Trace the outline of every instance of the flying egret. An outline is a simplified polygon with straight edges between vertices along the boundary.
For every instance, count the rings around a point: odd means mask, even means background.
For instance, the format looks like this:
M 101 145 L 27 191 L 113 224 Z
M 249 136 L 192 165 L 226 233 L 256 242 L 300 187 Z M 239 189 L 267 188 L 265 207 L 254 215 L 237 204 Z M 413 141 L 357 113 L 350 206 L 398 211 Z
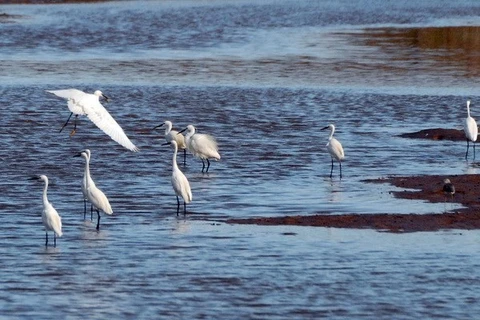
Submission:
M 95 186 L 94 182 L 91 178 L 89 174 L 87 174 L 87 167 L 85 167 L 84 174 L 82 181 L 82 193 L 84 197 L 84 220 L 86 216 L 86 204 L 88 200 L 87 192 L 88 193 L 87 185 Z M 89 162 L 91 153 L 89 149 L 84 150 L 88 157 Z M 93 206 L 91 203 L 91 221 L 93 218 Z
M 331 169 L 330 178 L 331 178 L 333 173 L 334 159 L 338 161 L 339 162 L 340 172 L 340 178 L 342 178 L 342 168 L 341 163 L 345 156 L 344 157 L 344 152 L 343 148 L 341 144 L 337 139 L 333 137 L 335 131 L 335 127 L 333 124 L 329 124 L 329 125 L 321 129 L 322 130 L 330 129 L 331 131 L 328 139 L 328 143 L 326 144 L 327 150 L 329 153 L 331 157 Z
M 45 184 L 43 192 L 43 202 L 42 221 L 45 228 L 46 234 L 46 239 L 45 246 L 49 245 L 48 244 L 48 231 L 54 231 L 54 247 L 56 247 L 56 236 L 60 237 L 63 235 L 62 230 L 62 225 L 61 218 L 56 210 L 49 201 L 47 195 L 47 191 L 49 183 L 47 176 L 41 174 L 40 176 L 32 178 L 32 180 L 36 180 L 43 181 Z
M 74 127 L 71 133 L 72 136 L 76 131 L 76 122 L 78 115 L 86 115 L 94 124 L 108 135 L 115 141 L 126 148 L 134 152 L 138 152 L 138 148 L 131 142 L 122 129 L 114 119 L 103 106 L 100 102 L 100 98 L 103 97 L 108 101 L 108 97 L 98 90 L 91 94 L 75 89 L 67 89 L 63 90 L 45 90 L 48 92 L 62 98 L 67 99 L 67 103 L 68 107 L 71 112 L 70 116 L 60 130 L 60 133 L 68 123 L 72 115 L 75 114 Z
M 90 174 L 90 170 L 89 163 L 90 159 L 89 155 L 86 150 L 81 152 L 76 156 L 82 156 L 85 160 L 85 173 L 87 177 L 86 180 L 86 189 L 87 191 L 86 196 L 88 200 L 93 206 L 97 212 L 98 219 L 96 229 L 99 230 L 100 224 L 100 211 L 102 211 L 108 215 L 112 215 L 113 212 L 108 199 L 105 195 L 100 189 L 96 187 L 95 183 L 89 183 L 94 180 L 92 180 Z
M 467 149 L 465 158 L 467 159 L 468 155 L 469 146 L 469 142 L 472 141 L 473 145 L 474 155 L 473 159 L 475 160 L 475 141 L 477 140 L 478 132 L 478 128 L 475 119 L 470 116 L 470 102 L 468 99 L 467 104 L 467 117 L 464 121 L 464 131 L 466 136 L 467 142 Z
M 176 141 L 179 149 L 183 149 L 184 157 L 184 166 L 186 163 L 186 149 L 185 138 L 182 134 L 178 134 L 178 131 L 174 130 L 172 130 L 172 122 L 167 120 L 163 123 L 153 128 L 155 129 L 160 127 L 165 126 L 165 140 L 169 143 L 174 140 Z
M 203 164 L 202 168 L 202 172 L 204 172 L 205 166 L 204 160 L 206 160 L 208 165 L 205 171 L 207 173 L 210 166 L 209 159 L 220 160 L 220 155 L 218 151 L 218 145 L 214 137 L 208 134 L 200 134 L 196 133 L 196 128 L 192 125 L 188 125 L 187 127 L 179 132 L 179 134 L 187 130 L 187 134 L 185 136 L 185 140 L 187 148 L 193 155 L 201 159 Z
M 180 208 L 180 202 L 179 197 L 182 197 L 184 202 L 184 214 L 186 214 L 186 205 L 192 201 L 192 194 L 189 182 L 185 175 L 183 173 L 178 167 L 176 159 L 178 150 L 178 146 L 176 141 L 172 140 L 170 143 L 174 150 L 172 161 L 172 173 L 171 180 L 172 186 L 175 192 L 177 200 L 177 216 Z

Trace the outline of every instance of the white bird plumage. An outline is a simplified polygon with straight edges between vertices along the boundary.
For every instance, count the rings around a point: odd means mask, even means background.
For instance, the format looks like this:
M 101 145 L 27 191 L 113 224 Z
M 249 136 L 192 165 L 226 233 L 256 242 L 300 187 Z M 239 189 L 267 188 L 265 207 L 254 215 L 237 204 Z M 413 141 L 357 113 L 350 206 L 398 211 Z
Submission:
M 185 175 L 178 167 L 176 159 L 178 150 L 178 146 L 175 140 L 173 140 L 169 143 L 172 145 L 174 151 L 172 159 L 172 171 L 171 182 L 177 198 L 177 216 L 179 211 L 180 206 L 180 202 L 179 197 L 183 198 L 184 204 L 184 213 L 186 213 L 186 205 L 192 201 L 192 194 L 189 182 Z
M 99 230 L 100 224 L 100 211 L 104 211 L 103 212 L 108 215 L 112 215 L 113 211 L 110 204 L 108 199 L 102 191 L 93 183 L 92 177 L 91 179 L 89 161 L 90 163 L 90 151 L 83 150 L 79 155 L 85 159 L 86 192 L 86 196 L 87 200 L 91 203 L 97 212 L 98 219 L 96 229 Z
M 87 167 L 85 166 L 83 179 L 82 180 L 82 192 L 84 199 L 84 218 L 85 220 L 86 212 L 86 204 L 88 200 L 88 195 L 87 197 L 88 191 L 88 185 L 95 187 L 95 184 L 91 177 L 87 172 Z M 85 151 L 88 157 L 89 162 L 91 153 L 89 149 L 85 149 L 84 151 Z M 91 220 L 93 216 L 93 204 L 91 204 Z
M 333 171 L 334 159 L 338 161 L 339 162 L 340 172 L 340 178 L 342 178 L 342 168 L 341 163 L 344 158 L 345 157 L 343 148 L 341 144 L 337 139 L 333 137 L 335 131 L 335 127 L 333 124 L 329 124 L 329 125 L 321 129 L 322 130 L 330 129 L 330 134 L 328 139 L 328 143 L 326 144 L 327 150 L 329 153 L 331 157 L 331 170 L 330 177 L 332 177 Z
M 187 127 L 179 132 L 180 133 L 187 131 L 185 138 L 185 142 L 188 150 L 195 156 L 201 159 L 203 164 L 202 168 L 202 172 L 204 172 L 205 166 L 204 160 L 206 160 L 208 165 L 205 171 L 207 173 L 210 166 L 209 159 L 220 160 L 220 155 L 218 151 L 218 145 L 215 138 L 208 134 L 200 134 L 196 133 L 196 128 L 192 125 L 188 125 Z
M 66 123 L 65 123 L 60 131 L 67 125 L 72 115 L 75 114 L 75 119 L 74 128 L 71 134 L 74 134 L 76 129 L 76 118 L 80 115 L 86 115 L 94 124 L 108 135 L 115 141 L 126 148 L 134 152 L 138 152 L 138 149 L 130 140 L 120 126 L 99 101 L 100 97 L 103 97 L 108 100 L 108 99 L 99 89 L 92 94 L 75 89 L 66 89 L 62 90 L 45 90 L 61 98 L 67 99 L 67 104 L 71 113 Z
M 477 139 L 478 133 L 478 127 L 476 122 L 474 118 L 471 117 L 470 112 L 470 102 L 468 99 L 467 104 L 467 117 L 464 121 L 464 131 L 466 136 L 467 142 L 467 149 L 465 157 L 467 159 L 468 155 L 469 145 L 470 140 L 473 143 L 474 155 L 473 159 L 475 159 L 475 143 Z
M 178 134 L 178 131 L 174 130 L 172 130 L 173 125 L 172 122 L 167 120 L 163 123 L 155 127 L 154 129 L 164 126 L 165 126 L 165 135 L 164 137 L 167 143 L 168 144 L 172 142 L 172 141 L 176 141 L 178 148 L 179 149 L 183 149 L 184 157 L 184 166 L 186 162 L 186 150 L 187 148 L 185 142 L 185 138 L 182 134 Z
M 46 232 L 46 240 L 45 245 L 48 246 L 48 231 L 54 231 L 54 246 L 56 246 L 56 236 L 60 237 L 63 235 L 61 218 L 56 210 L 53 206 L 49 201 L 47 196 L 47 192 L 49 183 L 48 177 L 44 175 L 41 175 L 32 179 L 44 181 L 43 197 L 43 201 L 42 222 Z

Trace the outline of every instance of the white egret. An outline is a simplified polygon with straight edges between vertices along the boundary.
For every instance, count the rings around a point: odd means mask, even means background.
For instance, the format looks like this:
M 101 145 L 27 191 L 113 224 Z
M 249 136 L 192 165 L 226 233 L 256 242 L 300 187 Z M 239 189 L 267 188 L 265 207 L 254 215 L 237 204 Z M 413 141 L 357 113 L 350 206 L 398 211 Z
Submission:
M 467 117 L 464 121 L 464 131 L 466 136 L 467 142 L 467 149 L 465 158 L 467 159 L 468 155 L 469 146 L 469 142 L 472 141 L 473 145 L 474 155 L 473 159 L 475 159 L 475 143 L 477 139 L 478 133 L 478 128 L 475 119 L 470 116 L 470 102 L 468 99 L 467 104 Z
M 179 134 L 187 130 L 187 134 L 185 136 L 185 140 L 187 148 L 193 155 L 201 159 L 203 164 L 202 168 L 202 172 L 204 172 L 205 166 L 204 160 L 206 160 L 208 165 L 205 171 L 207 173 L 210 166 L 209 159 L 220 160 L 220 155 L 218 151 L 218 145 L 214 137 L 208 134 L 200 134 L 196 133 L 196 128 L 192 125 L 188 125 L 187 127 L 179 132 Z
M 115 141 L 126 148 L 134 152 L 138 152 L 138 148 L 131 142 L 122 129 L 114 119 L 99 101 L 100 97 L 105 98 L 108 102 L 108 97 L 98 90 L 91 94 L 75 89 L 67 89 L 63 90 L 48 90 L 46 91 L 62 98 L 67 99 L 67 103 L 68 107 L 71 112 L 70 116 L 60 130 L 60 133 L 68 123 L 72 115 L 75 114 L 74 128 L 71 133 L 72 136 L 76 131 L 76 120 L 79 115 L 86 115 L 94 124 L 108 135 Z
M 164 126 L 165 126 L 165 139 L 168 145 L 171 141 L 175 140 L 179 149 L 183 149 L 184 157 L 184 166 L 186 163 L 186 150 L 187 148 L 185 142 L 185 138 L 182 134 L 178 134 L 178 131 L 174 130 L 172 130 L 173 125 L 172 122 L 167 120 L 163 123 L 155 127 L 154 129 Z
M 95 186 L 94 182 L 91 178 L 89 174 L 87 174 L 87 167 L 85 167 L 84 171 L 84 175 L 82 181 L 82 193 L 84 197 L 84 220 L 86 216 L 86 204 L 88 200 L 87 192 L 88 193 L 87 185 Z M 89 149 L 85 149 L 84 151 L 85 151 L 88 157 L 89 162 L 91 153 Z M 93 218 L 93 206 L 91 203 L 91 221 Z
M 192 194 L 189 182 L 187 178 L 179 168 L 176 160 L 178 149 L 177 141 L 173 140 L 170 143 L 174 150 L 172 161 L 172 173 L 171 180 L 172 186 L 175 192 L 177 200 L 177 214 L 178 216 L 180 206 L 180 202 L 179 197 L 182 197 L 184 202 L 184 214 L 186 214 L 186 205 L 192 201 Z
M 326 144 L 327 150 L 329 153 L 331 157 L 331 169 L 330 178 L 331 178 L 333 173 L 334 159 L 338 161 L 339 162 L 340 172 L 340 178 L 342 178 L 342 168 L 341 163 L 344 158 L 345 157 L 343 148 L 341 144 L 337 139 L 333 137 L 335 131 L 335 127 L 333 124 L 329 124 L 329 125 L 321 129 L 322 130 L 330 129 L 331 131 L 328 139 L 328 143 Z
M 42 220 L 46 233 L 46 239 L 45 246 L 49 245 L 48 244 L 48 231 L 54 231 L 54 248 L 56 245 L 56 236 L 60 237 L 63 235 L 61 218 L 56 210 L 53 206 L 49 201 L 47 195 L 48 186 L 49 184 L 48 177 L 44 175 L 40 175 L 40 176 L 32 178 L 34 180 L 44 181 L 43 199 L 43 203 Z
M 90 181 L 92 181 L 90 174 L 90 169 L 89 164 L 90 158 L 88 153 L 85 150 L 81 152 L 76 156 L 82 156 L 85 160 L 85 173 L 87 177 L 86 180 L 86 192 L 87 190 L 86 196 L 88 200 L 93 206 L 97 212 L 98 219 L 96 229 L 99 230 L 101 216 L 100 218 L 100 211 L 102 211 L 108 215 L 112 215 L 113 212 L 108 199 L 102 191 L 97 187 L 96 187 L 95 183 L 91 184 Z

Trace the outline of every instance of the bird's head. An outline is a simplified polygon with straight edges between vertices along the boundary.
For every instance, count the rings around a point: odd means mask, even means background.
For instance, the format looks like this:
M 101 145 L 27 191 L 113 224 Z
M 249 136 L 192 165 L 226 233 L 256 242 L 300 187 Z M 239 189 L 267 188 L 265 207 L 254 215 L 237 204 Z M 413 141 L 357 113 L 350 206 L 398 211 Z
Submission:
M 165 121 L 161 124 L 155 127 L 154 128 L 154 129 L 164 126 L 166 126 L 166 130 L 168 130 L 168 131 L 172 129 L 173 125 L 172 122 L 167 120 L 168 121 Z
M 328 126 L 324 127 L 321 129 L 319 130 L 328 130 L 326 129 L 334 130 L 335 128 L 334 124 L 329 124 Z
M 154 130 L 161 127 L 165 125 L 165 123 L 163 123 L 161 124 L 156 126 L 152 129 Z
M 83 157 L 88 160 L 90 159 L 90 154 L 91 154 L 89 149 L 86 149 L 82 151 L 75 154 L 74 157 Z
M 109 97 L 102 93 L 102 91 L 98 90 L 97 89 L 94 93 L 94 95 L 98 96 L 100 98 L 104 98 L 106 102 L 109 102 L 110 98 Z
M 39 181 L 48 182 L 48 179 L 46 175 L 34 175 L 27 179 L 30 180 L 35 181 Z
M 195 133 L 195 129 L 196 130 L 194 126 L 192 125 L 188 125 L 187 127 L 177 133 L 180 134 L 186 131 L 189 131 L 186 133 Z

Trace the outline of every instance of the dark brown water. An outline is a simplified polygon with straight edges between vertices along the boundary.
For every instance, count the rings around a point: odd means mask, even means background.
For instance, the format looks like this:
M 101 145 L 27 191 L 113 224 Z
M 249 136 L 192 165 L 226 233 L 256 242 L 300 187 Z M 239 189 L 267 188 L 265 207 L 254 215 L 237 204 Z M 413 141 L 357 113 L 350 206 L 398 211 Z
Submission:
M 477 107 L 479 6 L 468 1 L 451 3 L 424 1 L 406 4 L 294 1 L 251 2 L 207 1 L 196 2 L 125 1 L 116 3 L 71 5 L 0 6 L 0 11 L 16 16 L 0 25 L 0 131 L 1 139 L 0 258 L 3 273 L 0 282 L 0 315 L 9 318 L 120 318 L 295 319 L 300 318 L 363 319 L 471 318 L 479 312 L 478 231 L 394 234 L 363 230 L 228 225 L 222 222 L 227 218 L 305 214 L 442 212 L 445 205 L 392 199 L 390 186 L 372 185 L 362 180 L 390 175 L 478 173 L 477 164 L 464 162 L 465 143 L 400 139 L 397 134 L 435 127 L 461 128 L 467 99 L 472 99 L 472 116 L 480 112 Z M 177 130 L 194 123 L 200 132 L 213 134 L 219 141 L 222 160 L 212 163 L 209 174 L 201 174 L 201 162 L 189 156 L 183 170 L 190 181 L 194 198 L 187 216 L 176 217 L 176 200 L 170 183 L 171 147 L 161 146 L 164 131 L 151 129 L 165 120 L 171 120 Z M 131 153 L 108 138 L 86 118 L 81 118 L 75 136 L 57 132 L 69 114 L 66 103 L 49 95 L 44 91 L 72 87 L 91 92 L 99 88 L 113 99 L 106 107 L 142 152 Z M 84 161 L 72 156 L 86 147 L 92 150 L 91 170 L 94 180 L 110 199 L 115 215 L 103 218 L 99 233 L 94 222 L 83 220 L 83 202 L 80 187 Z M 26 179 L 34 174 L 47 174 L 50 179 L 49 198 L 63 218 L 64 234 L 56 248 L 45 247 L 40 215 L 42 186 Z M 329 178 L 330 160 L 324 149 L 329 133 L 319 130 L 331 122 L 337 126 L 336 136 L 345 148 L 344 178 Z

